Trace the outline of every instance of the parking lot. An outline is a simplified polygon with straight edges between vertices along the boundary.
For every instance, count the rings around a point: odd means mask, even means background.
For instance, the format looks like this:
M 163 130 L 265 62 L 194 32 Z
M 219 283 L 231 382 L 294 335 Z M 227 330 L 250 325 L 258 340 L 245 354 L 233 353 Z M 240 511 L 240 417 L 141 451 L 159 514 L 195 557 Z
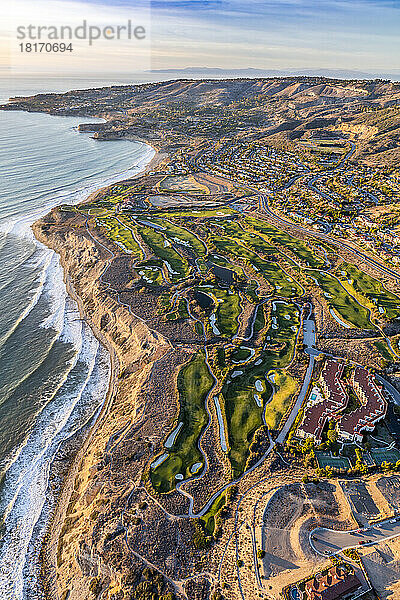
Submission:
M 400 521 L 395 519 L 390 519 L 362 530 L 355 530 L 351 532 L 339 531 L 335 531 L 324 528 L 317 528 L 312 531 L 310 535 L 310 544 L 318 554 L 325 555 L 329 555 L 337 553 L 345 549 L 349 548 L 372 545 L 381 542 L 385 539 L 398 536 L 400 535 Z

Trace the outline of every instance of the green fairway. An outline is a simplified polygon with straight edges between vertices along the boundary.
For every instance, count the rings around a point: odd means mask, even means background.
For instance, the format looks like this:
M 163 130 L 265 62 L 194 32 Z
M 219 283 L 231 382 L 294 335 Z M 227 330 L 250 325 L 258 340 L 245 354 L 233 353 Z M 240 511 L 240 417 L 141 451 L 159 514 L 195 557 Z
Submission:
M 234 293 L 230 290 L 225 290 L 214 288 L 212 292 L 216 297 L 218 302 L 217 309 L 215 314 L 216 318 L 216 325 L 221 334 L 231 336 L 237 333 L 238 327 L 238 318 L 241 312 L 240 298 L 238 294 Z
M 263 352 L 263 356 L 269 356 L 271 360 L 268 369 L 286 367 L 293 357 L 296 337 L 300 323 L 300 316 L 299 309 L 292 303 L 281 301 L 273 301 L 271 316 L 272 321 L 266 335 L 266 345 Z
M 230 208 L 219 207 L 214 209 L 205 209 L 197 208 L 178 210 L 174 210 L 168 211 L 169 218 L 183 218 L 187 219 L 187 223 L 188 227 L 194 218 L 209 218 L 216 217 L 219 221 L 219 217 L 224 217 L 232 215 L 235 212 Z
M 268 399 L 272 391 L 270 384 L 264 382 L 264 370 L 253 365 L 240 368 L 243 374 L 225 383 L 222 389 L 222 394 L 225 406 L 225 410 L 228 428 L 229 450 L 229 456 L 235 477 L 243 473 L 249 453 L 249 447 L 255 433 L 263 424 L 262 415 L 262 406 Z M 255 386 L 256 381 L 262 382 L 264 392 L 258 392 Z M 255 395 L 260 398 L 258 407 Z M 230 373 L 234 376 L 238 369 Z
M 249 452 L 249 446 L 257 429 L 263 425 L 263 416 L 264 406 L 270 398 L 273 390 L 271 384 L 264 377 L 272 370 L 280 370 L 289 364 L 293 357 L 296 336 L 300 321 L 298 308 L 291 303 L 273 302 L 272 321 L 265 337 L 265 346 L 259 358 L 243 365 L 238 365 L 231 370 L 228 378 L 221 389 L 227 422 L 229 446 L 229 456 L 235 476 L 237 476 L 244 471 Z M 279 377 L 279 388 L 276 398 L 271 400 L 271 404 L 268 420 L 270 426 L 276 427 L 284 413 L 289 403 L 295 382 L 290 376 L 280 372 Z
M 313 250 L 302 241 L 280 230 L 260 219 L 255 219 L 251 217 L 247 217 L 246 222 L 258 232 L 265 234 L 272 244 L 277 244 L 290 249 L 292 253 L 302 260 L 307 266 L 314 268 L 319 268 L 324 265 L 324 261 L 313 252 Z
M 238 326 L 238 318 L 241 312 L 240 296 L 229 289 L 214 286 L 212 287 L 197 287 L 198 291 L 208 296 L 214 301 L 215 311 L 211 314 L 210 319 L 211 327 L 214 334 L 219 335 L 232 336 L 237 332 Z
M 308 277 L 317 280 L 319 286 L 323 292 L 327 302 L 338 314 L 346 322 L 351 324 L 360 329 L 373 329 L 374 327 L 369 318 L 369 312 L 365 306 L 360 305 L 348 292 L 338 280 L 328 273 L 312 270 L 307 270 Z
M 189 314 L 187 308 L 186 301 L 182 298 L 180 298 L 176 304 L 174 310 L 165 313 L 165 318 L 168 320 L 172 320 L 185 319 L 189 318 Z
M 114 217 L 103 217 L 98 219 L 98 223 L 105 235 L 122 250 L 139 258 L 143 257 L 143 254 L 139 246 L 133 237 L 131 230 Z
M 209 535 L 213 535 L 215 528 L 215 518 L 217 514 L 226 503 L 226 492 L 222 492 L 214 501 L 209 509 L 205 515 L 201 518 Z
M 243 276 L 243 268 L 240 266 L 234 264 L 225 257 L 220 255 L 214 254 L 210 254 L 207 259 L 214 265 L 226 268 L 234 272 L 239 276 Z
M 162 275 L 163 261 L 159 258 L 148 258 L 147 260 L 143 260 L 135 264 L 135 268 L 139 276 L 147 283 L 158 285 L 162 285 L 164 280 Z
M 211 220 L 209 224 L 217 225 L 218 229 L 222 230 L 221 235 L 227 235 L 230 237 L 236 237 L 239 235 L 244 233 L 236 219 L 229 219 L 225 218 L 224 220 L 216 219 Z
M 231 361 L 241 363 L 239 362 L 244 362 L 251 358 L 253 353 L 251 349 L 247 347 L 243 346 L 239 346 L 239 347 L 233 350 L 230 357 Z
M 374 341 L 374 345 L 385 361 L 393 362 L 395 359 L 394 355 L 390 352 L 389 348 L 386 341 L 383 339 L 379 340 Z
M 169 243 L 166 243 L 164 237 L 158 232 L 147 226 L 139 226 L 138 229 L 146 244 L 153 250 L 154 254 L 163 260 L 168 270 L 170 276 L 173 281 L 181 279 L 189 275 L 190 269 L 188 262 L 175 251 Z
M 389 321 L 400 317 L 400 297 L 399 297 L 385 289 L 381 282 L 354 266 L 344 262 L 339 268 L 338 273 L 339 278 L 343 278 L 358 292 L 364 296 L 375 306 L 379 313 L 384 314 Z
M 236 258 L 239 258 L 247 262 L 258 272 L 263 276 L 274 289 L 277 294 L 284 297 L 296 297 L 302 295 L 303 291 L 300 285 L 293 280 L 292 276 L 282 270 L 278 263 L 274 261 L 268 261 L 262 258 L 257 254 L 242 244 L 240 239 L 236 240 L 226 237 L 214 236 L 212 241 L 220 253 L 226 253 Z
M 171 448 L 167 450 L 168 456 L 161 464 L 151 470 L 151 481 L 155 489 L 161 493 L 166 493 L 173 489 L 178 481 L 175 476 L 180 473 L 186 479 L 193 475 L 190 468 L 199 463 L 203 464 L 203 457 L 198 447 L 198 441 L 201 433 L 208 421 L 208 417 L 205 407 L 205 400 L 212 387 L 213 382 L 203 354 L 199 353 L 188 363 L 181 368 L 178 377 L 179 402 L 180 406 L 177 422 L 183 424 L 173 442 Z
M 256 316 L 254 322 L 254 334 L 256 334 L 260 332 L 265 326 L 265 320 L 264 305 L 260 304 L 259 306 L 258 304 Z
M 265 278 L 274 288 L 275 293 L 279 296 L 282 296 L 288 298 L 293 298 L 301 296 L 303 293 L 301 286 L 294 280 L 292 276 L 281 269 L 277 263 L 264 261 L 257 259 L 253 261 L 253 265 L 262 273 Z
M 276 247 L 274 246 L 261 236 L 251 232 L 247 233 L 241 232 L 241 241 L 250 249 L 255 252 L 268 257 L 268 260 L 274 260 L 275 257 L 281 257 Z
M 145 219 L 150 222 L 154 222 L 155 224 L 163 227 L 163 234 L 172 241 L 191 248 L 196 255 L 204 257 L 207 253 L 207 249 L 204 243 L 202 242 L 188 229 L 171 222 L 165 218 L 153 218 Z
M 159 267 L 151 266 L 141 265 L 137 267 L 138 273 L 143 280 L 148 283 L 161 286 L 163 283 L 163 278 L 161 270 Z
M 108 216 L 110 211 L 108 209 L 97 206 L 90 208 L 88 208 L 87 213 L 88 215 L 93 216 L 100 216 L 104 217 Z
M 277 430 L 281 423 L 283 417 L 290 406 L 293 397 L 298 387 L 296 380 L 292 378 L 289 374 L 282 370 L 278 370 L 274 371 L 271 371 L 269 375 L 270 379 L 273 379 L 274 393 L 271 401 L 267 404 L 265 412 L 265 423 L 269 428 L 271 430 Z

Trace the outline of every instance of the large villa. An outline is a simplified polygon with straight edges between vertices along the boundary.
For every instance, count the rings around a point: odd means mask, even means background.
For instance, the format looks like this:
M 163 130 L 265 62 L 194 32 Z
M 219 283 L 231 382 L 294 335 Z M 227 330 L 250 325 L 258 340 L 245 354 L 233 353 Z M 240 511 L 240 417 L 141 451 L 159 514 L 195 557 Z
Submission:
M 282 597 L 286 600 L 343 600 L 353 598 L 360 594 L 361 582 L 352 569 L 347 565 L 335 565 L 330 568 L 298 583 L 287 586 L 282 590 Z
M 386 416 L 387 406 L 387 401 L 383 396 L 382 392 L 373 381 L 367 370 L 361 367 L 356 367 L 353 373 L 351 384 L 361 403 L 360 407 L 346 415 L 342 416 L 339 422 L 339 435 L 343 440 L 358 441 L 362 441 L 362 433 L 365 431 L 373 431 L 377 422 Z

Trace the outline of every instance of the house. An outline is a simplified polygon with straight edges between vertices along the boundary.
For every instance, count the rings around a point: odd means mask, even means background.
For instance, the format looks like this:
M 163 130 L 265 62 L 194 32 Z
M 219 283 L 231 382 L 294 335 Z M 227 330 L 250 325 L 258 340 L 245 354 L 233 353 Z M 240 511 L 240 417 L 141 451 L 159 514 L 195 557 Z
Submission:
M 352 386 L 361 404 L 357 409 L 346 415 L 341 418 L 339 424 L 339 437 L 345 440 L 362 442 L 363 431 L 373 431 L 377 423 L 385 417 L 387 409 L 387 402 L 382 393 L 380 388 L 373 382 L 368 371 L 361 367 L 356 367 L 353 374 L 352 381 Z
M 330 568 L 325 575 L 317 575 L 305 583 L 305 598 L 308 600 L 344 600 L 349 597 L 361 587 L 361 582 L 355 574 L 338 565 Z
M 360 403 L 359 407 L 346 414 L 342 414 L 348 403 L 348 396 L 342 380 L 344 364 L 333 359 L 327 359 L 317 385 L 313 387 L 305 409 L 303 419 L 297 431 L 298 436 L 304 438 L 311 437 L 319 444 L 322 440 L 322 433 L 328 420 L 335 420 L 338 424 L 338 434 L 341 441 L 361 442 L 364 432 L 373 431 L 377 423 L 386 416 L 387 402 L 382 393 L 381 387 L 376 385 L 368 371 L 360 366 L 355 367 L 350 383 Z
M 319 385 L 321 389 L 314 387 L 311 393 L 307 407 L 304 413 L 303 420 L 298 430 L 299 437 L 312 437 L 318 442 L 322 442 L 322 433 L 327 420 L 335 416 L 347 406 L 348 398 L 345 390 L 341 381 L 341 377 L 344 369 L 344 364 L 332 359 L 328 359 L 325 364 L 319 380 Z

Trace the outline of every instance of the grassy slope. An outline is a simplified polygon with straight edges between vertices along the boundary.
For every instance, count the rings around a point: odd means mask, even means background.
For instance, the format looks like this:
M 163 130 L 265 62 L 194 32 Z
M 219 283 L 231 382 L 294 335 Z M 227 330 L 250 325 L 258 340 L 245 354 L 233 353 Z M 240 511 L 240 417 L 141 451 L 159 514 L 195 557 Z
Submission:
M 353 281 L 352 285 L 356 291 L 362 294 L 376 306 L 384 308 L 388 321 L 400 316 L 400 298 L 394 294 L 385 289 L 381 282 L 364 272 L 359 270 L 353 265 L 345 263 L 339 269 L 338 275 L 341 276 L 341 271 L 345 272 L 349 279 Z M 375 298 L 377 301 L 375 304 L 374 300 Z
M 198 238 L 194 235 L 189 230 L 174 223 L 169 222 L 162 218 L 152 218 L 148 220 L 164 227 L 166 229 L 162 232 L 170 239 L 176 238 L 184 242 L 188 243 L 197 256 L 206 256 L 207 250 L 204 243 L 200 242 Z
M 254 252 L 239 242 L 242 238 L 232 239 L 227 237 L 215 236 L 212 240 L 219 252 L 226 253 L 238 258 L 249 262 L 260 272 L 280 296 L 289 297 L 295 297 L 302 294 L 302 289 L 291 277 L 287 275 L 275 261 L 268 261 L 261 258 Z
M 266 235 L 272 244 L 276 243 L 289 249 L 299 258 L 309 266 L 315 268 L 319 268 L 324 265 L 324 261 L 313 253 L 310 247 L 300 240 L 286 233 L 263 221 L 248 217 L 246 221 L 258 231 Z
M 217 327 L 222 334 L 225 334 L 230 336 L 236 334 L 238 327 L 238 318 L 241 312 L 241 307 L 239 295 L 235 293 L 230 294 L 228 290 L 221 290 L 217 289 L 212 292 L 218 299 L 223 301 L 219 303 L 216 312 L 216 323 Z
M 148 246 L 152 248 L 154 254 L 163 260 L 168 262 L 171 267 L 176 273 L 171 275 L 171 279 L 175 280 L 186 277 L 189 273 L 189 266 L 186 260 L 181 257 L 171 246 L 165 246 L 165 241 L 162 235 L 158 232 L 146 226 L 141 226 L 139 229 L 141 235 Z
M 183 473 L 185 479 L 191 476 L 190 467 L 197 462 L 203 462 L 203 458 L 198 448 L 198 439 L 208 420 L 208 416 L 205 407 L 205 400 L 213 384 L 213 380 L 207 367 L 203 353 L 199 353 L 188 363 L 182 367 L 178 376 L 178 386 L 180 407 L 178 421 L 184 423 L 169 452 L 168 458 L 151 472 L 151 481 L 156 490 L 163 493 L 172 490 L 176 483 L 175 474 Z
M 266 425 L 272 430 L 276 430 L 279 426 L 283 417 L 290 406 L 291 400 L 298 387 L 298 383 L 289 374 L 284 371 L 279 370 L 274 372 L 274 385 L 276 390 L 271 400 L 266 407 L 265 420 Z
M 122 225 L 113 216 L 99 218 L 98 222 L 108 238 L 113 242 L 121 244 L 120 249 L 124 249 L 136 257 L 142 258 L 143 254 L 138 244 L 134 239 L 130 230 Z
M 324 293 L 328 304 L 333 307 L 343 320 L 352 324 L 356 327 L 364 329 L 372 329 L 373 326 L 369 318 L 369 312 L 365 307 L 360 305 L 346 290 L 337 279 L 327 273 L 323 273 L 318 271 L 311 270 L 306 273 L 317 280 L 319 285 Z
M 262 414 L 264 409 L 258 406 L 254 398 L 254 394 L 261 396 L 263 407 L 270 397 L 272 392 L 272 387 L 265 379 L 265 375 L 272 369 L 282 369 L 290 362 L 293 356 L 296 332 L 291 329 L 292 325 L 298 328 L 299 322 L 298 310 L 291 304 L 276 304 L 276 310 L 273 314 L 277 320 L 277 329 L 270 327 L 266 334 L 270 339 L 267 343 L 271 347 L 267 346 L 260 356 L 249 364 L 236 366 L 232 371 L 242 370 L 243 374 L 232 379 L 224 384 L 222 392 L 228 426 L 229 454 L 233 469 L 236 476 L 243 472 L 249 452 L 248 449 L 256 430 L 263 425 Z M 271 405 L 270 424 L 277 426 L 278 413 L 284 410 L 283 405 L 289 401 L 289 396 L 285 399 L 283 389 L 275 403 Z M 263 392 L 257 392 L 255 385 L 256 380 L 260 380 L 263 384 Z M 255 365 L 259 358 L 263 358 L 261 364 Z M 273 343 L 279 343 L 278 347 L 274 350 Z M 290 387 L 290 379 L 286 383 Z M 289 315 L 290 319 L 284 317 Z

